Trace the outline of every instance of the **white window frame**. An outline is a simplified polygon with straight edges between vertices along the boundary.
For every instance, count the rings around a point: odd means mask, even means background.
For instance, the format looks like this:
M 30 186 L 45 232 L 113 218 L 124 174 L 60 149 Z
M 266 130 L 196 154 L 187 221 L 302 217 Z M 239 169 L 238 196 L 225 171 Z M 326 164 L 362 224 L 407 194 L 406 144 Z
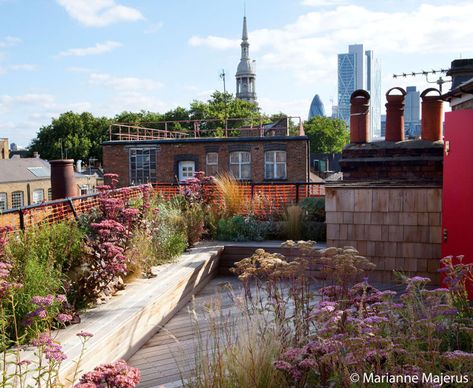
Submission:
M 265 179 L 276 180 L 280 180 L 287 179 L 287 155 L 286 151 L 280 150 L 265 151 Z M 278 176 L 278 166 L 283 166 L 283 170 L 284 172 L 282 176 Z M 278 156 L 283 156 L 283 161 L 278 161 Z
M 52 201 L 52 188 L 48 188 L 48 201 Z
M 215 171 L 217 174 L 218 170 L 218 152 L 208 152 L 206 155 L 206 174 L 209 175 L 215 175 L 209 173 L 209 167 L 211 167 L 216 166 Z M 209 156 L 214 156 L 215 158 L 215 160 L 208 160 L 210 159 Z
M 42 189 L 34 189 L 32 193 L 32 203 L 35 204 L 40 203 L 44 201 L 44 190 Z
M 251 179 L 251 153 L 248 151 L 235 151 L 230 153 L 229 157 L 230 169 L 231 173 L 234 175 L 235 179 L 242 180 L 247 180 Z M 249 165 L 249 171 L 248 176 L 243 176 L 243 168 L 241 167 Z M 237 166 L 237 173 L 232 168 L 232 166 Z M 245 156 L 243 155 L 248 156 L 247 161 Z
M 19 208 L 24 206 L 24 192 L 22 191 L 15 191 L 11 193 L 12 203 L 11 202 L 12 208 Z M 14 197 L 16 196 L 14 195 L 19 195 L 19 199 Z
M 185 161 L 179 161 L 178 164 L 178 175 L 179 181 L 183 182 L 195 176 L 196 169 L 196 165 L 195 161 L 187 160 L 183 160 Z
M 0 211 L 2 211 L 8 209 L 8 196 L 6 192 L 0 192 Z

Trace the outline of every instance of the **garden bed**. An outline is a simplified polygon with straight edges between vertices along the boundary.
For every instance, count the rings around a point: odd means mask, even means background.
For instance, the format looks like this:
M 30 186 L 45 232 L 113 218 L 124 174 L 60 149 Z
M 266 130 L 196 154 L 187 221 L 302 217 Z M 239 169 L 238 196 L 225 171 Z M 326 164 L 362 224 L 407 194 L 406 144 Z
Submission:
M 80 369 L 85 370 L 91 370 L 97 365 L 123 358 L 127 359 L 167 322 L 176 312 L 190 301 L 193 295 L 205 286 L 215 274 L 218 267 L 219 256 L 224 247 L 220 246 L 207 246 L 203 244 L 184 253 L 176 263 L 170 264 L 156 268 L 157 276 L 151 279 L 140 279 L 134 282 L 107 303 L 99 306 L 83 314 L 81 323 L 67 328 L 58 332 L 57 340 L 61 343 L 68 358 L 61 366 L 61 374 L 64 379 L 71 375 L 75 367 L 74 360 L 78 359 L 81 351 L 81 345 L 76 335 L 79 331 L 86 331 L 95 334 L 88 342 L 81 362 Z

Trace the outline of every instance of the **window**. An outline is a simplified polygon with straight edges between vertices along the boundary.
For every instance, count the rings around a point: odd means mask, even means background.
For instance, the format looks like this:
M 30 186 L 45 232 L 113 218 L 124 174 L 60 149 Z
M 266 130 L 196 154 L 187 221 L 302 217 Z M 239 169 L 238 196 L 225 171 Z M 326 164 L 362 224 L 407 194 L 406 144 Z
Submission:
M 44 190 L 42 189 L 37 189 L 33 191 L 32 199 L 32 203 L 34 204 L 43 202 L 44 198 Z
M 234 152 L 230 153 L 230 171 L 233 176 L 237 179 L 251 179 L 251 163 L 250 152 L 246 152 L 240 151 L 242 152 Z
M 82 185 L 78 188 L 80 188 L 80 196 L 88 195 L 89 193 L 89 186 L 87 185 Z
M 210 152 L 206 154 L 206 175 L 209 176 L 215 176 L 218 172 L 218 153 L 216 152 Z
M 190 178 L 193 178 L 195 173 L 195 162 L 193 161 L 180 161 L 178 165 L 179 182 L 180 181 L 184 181 Z
M 130 149 L 130 157 L 129 161 L 130 165 L 130 178 L 131 184 L 142 184 L 156 181 L 156 150 L 151 148 L 143 148 L 141 149 Z
M 287 176 L 286 171 L 286 151 L 266 151 L 265 154 L 265 179 L 286 179 Z
M 12 193 L 12 208 L 17 208 L 22 207 L 24 203 L 24 198 L 23 200 L 24 195 L 23 191 L 16 191 Z
M 8 208 L 7 195 L 8 194 L 3 192 L 1 193 L 0 194 L 0 211 L 5 210 Z
M 50 187 L 48 190 L 48 201 L 52 201 L 52 190 Z

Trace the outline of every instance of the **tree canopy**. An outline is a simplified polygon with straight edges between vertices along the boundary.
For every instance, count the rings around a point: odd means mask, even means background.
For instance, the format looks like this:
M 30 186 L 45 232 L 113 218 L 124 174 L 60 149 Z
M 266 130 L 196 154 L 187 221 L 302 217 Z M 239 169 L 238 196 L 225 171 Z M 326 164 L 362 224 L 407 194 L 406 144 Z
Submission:
M 30 150 L 38 152 L 43 158 L 50 160 L 64 157 L 87 161 L 91 158 L 102 160 L 102 142 L 108 139 L 108 129 L 111 123 L 132 123 L 136 124 L 163 121 L 220 119 L 231 118 L 256 118 L 260 116 L 260 108 L 255 104 L 237 99 L 232 94 L 215 91 L 207 102 L 194 100 L 190 105 L 189 109 L 178 107 L 163 114 L 149 111 L 131 112 L 125 111 L 116 115 L 114 118 L 96 117 L 87 112 L 81 113 L 67 112 L 52 120 L 51 124 L 41 127 L 31 144 Z M 192 129 L 190 124 L 177 124 L 173 129 L 178 130 Z M 154 128 L 154 124 L 147 124 L 147 126 Z M 243 123 L 232 123 L 236 126 Z M 210 124 L 207 128 L 213 128 Z
M 304 123 L 305 134 L 309 137 L 310 143 L 310 149 L 311 153 L 340 153 L 345 145 L 349 143 L 350 135 L 346 125 L 344 121 L 340 119 L 319 116 L 315 116 Z

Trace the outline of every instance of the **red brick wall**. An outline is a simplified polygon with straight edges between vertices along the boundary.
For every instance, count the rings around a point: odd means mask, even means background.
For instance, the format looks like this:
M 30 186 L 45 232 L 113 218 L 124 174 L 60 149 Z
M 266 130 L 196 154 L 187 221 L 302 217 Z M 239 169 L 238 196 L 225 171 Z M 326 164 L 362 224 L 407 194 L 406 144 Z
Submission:
M 164 142 L 153 144 L 157 149 L 157 182 L 175 182 L 177 157 L 184 155 L 193 155 L 197 160 L 196 170 L 205 171 L 206 165 L 206 152 L 218 152 L 218 166 L 219 172 L 229 171 L 229 152 L 238 150 L 239 146 L 244 151 L 250 150 L 251 155 L 251 165 L 252 181 L 257 183 L 264 182 L 264 160 L 265 146 L 284 145 L 287 155 L 287 182 L 306 182 L 308 172 L 308 140 L 304 138 L 285 142 L 280 140 L 233 142 L 222 141 L 202 142 Z M 137 141 L 135 144 L 106 143 L 103 147 L 103 161 L 105 173 L 117 173 L 120 177 L 119 186 L 129 185 L 129 163 L 128 148 L 144 146 Z M 148 142 L 146 146 L 152 146 Z

